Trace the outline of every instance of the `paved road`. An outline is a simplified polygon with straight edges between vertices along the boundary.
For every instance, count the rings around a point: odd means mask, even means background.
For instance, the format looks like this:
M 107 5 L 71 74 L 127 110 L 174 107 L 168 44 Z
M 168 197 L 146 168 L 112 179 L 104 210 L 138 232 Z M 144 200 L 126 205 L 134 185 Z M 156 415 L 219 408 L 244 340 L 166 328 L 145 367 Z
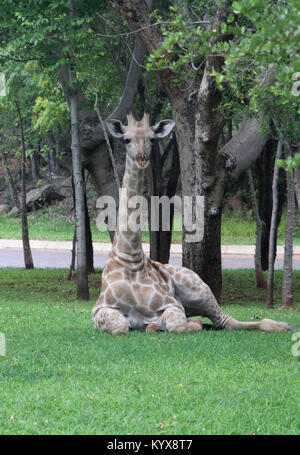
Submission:
M 44 268 L 48 267 L 53 268 L 68 268 L 71 260 L 71 253 L 67 251 L 39 250 L 32 250 L 33 258 L 35 267 L 40 268 Z M 24 267 L 23 253 L 22 250 L 16 249 L 0 249 L 0 267 Z M 254 261 L 253 257 L 240 255 L 236 256 L 230 255 L 223 255 L 222 262 L 223 269 L 229 269 L 252 268 L 254 267 Z M 103 267 L 106 259 L 106 254 L 100 253 L 95 253 L 94 256 L 95 267 Z M 172 255 L 170 262 L 171 265 L 181 266 L 181 255 Z M 283 258 L 277 258 L 275 264 L 275 269 L 283 269 Z M 294 269 L 300 269 L 300 259 L 298 255 L 296 260 L 294 258 Z

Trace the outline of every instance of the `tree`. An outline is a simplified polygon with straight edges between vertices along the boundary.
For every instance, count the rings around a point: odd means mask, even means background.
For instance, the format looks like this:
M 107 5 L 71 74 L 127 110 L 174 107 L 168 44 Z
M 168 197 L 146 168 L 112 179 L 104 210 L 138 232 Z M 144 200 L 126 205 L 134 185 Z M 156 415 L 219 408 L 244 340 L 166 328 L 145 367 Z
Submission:
M 250 189 L 253 208 L 256 220 L 256 236 L 255 257 L 254 255 L 255 262 L 256 284 L 256 288 L 264 288 L 265 284 L 264 281 L 264 277 L 262 268 L 261 257 L 261 245 L 262 239 L 263 223 L 260 217 L 257 202 L 254 184 L 251 169 L 247 169 L 247 173 Z
M 82 169 L 82 163 L 80 142 L 79 135 L 78 102 L 76 87 L 74 83 L 75 79 L 75 76 L 72 72 L 71 68 L 69 68 L 69 84 L 71 91 L 69 96 L 70 100 L 71 126 L 71 141 L 74 185 L 75 191 L 75 213 L 77 246 L 77 297 L 82 300 L 89 300 L 88 276 L 87 271 L 86 231 L 85 212 L 84 185 Z
M 278 204 L 278 179 L 279 169 L 277 165 L 278 160 L 281 158 L 282 149 L 283 145 L 282 142 L 278 142 L 278 146 L 274 166 L 274 170 L 272 190 L 272 199 L 273 203 L 272 206 L 272 212 L 270 234 L 269 253 L 268 270 L 267 291 L 267 295 L 266 308 L 273 308 L 273 291 L 274 269 L 274 265 L 276 253 L 276 247 L 275 240 L 277 236 L 277 224 L 276 224 Z
M 282 287 L 282 302 L 281 309 L 291 309 L 294 307 L 293 294 L 293 237 L 295 222 L 295 192 L 294 171 L 300 160 L 300 154 L 298 153 L 294 155 L 291 147 L 289 143 L 286 143 L 287 153 L 287 160 L 279 160 L 279 166 L 285 168 L 287 177 L 287 190 L 288 194 L 287 213 L 287 218 L 285 236 L 284 263 L 284 273 Z
M 34 268 L 31 251 L 29 239 L 28 222 L 27 216 L 26 197 L 26 174 L 25 169 L 26 151 L 24 133 L 23 120 L 21 112 L 20 107 L 17 100 L 15 100 L 15 104 L 18 114 L 20 127 L 21 149 L 22 153 L 21 154 L 21 199 L 20 206 L 22 230 L 22 237 L 24 256 L 25 268 L 30 269 Z
M 18 196 L 9 167 L 6 156 L 6 150 L 2 149 L 2 159 L 7 176 L 12 197 L 21 216 L 22 237 L 24 261 L 26 270 L 34 268 L 29 238 L 29 234 L 27 214 L 26 197 L 26 162 L 27 156 L 26 152 L 24 120 L 22 110 L 26 111 L 28 118 L 28 111 L 30 114 L 30 106 L 28 110 L 27 103 L 31 101 L 31 96 L 28 90 L 21 91 L 24 84 L 22 77 L 12 69 L 9 78 L 7 78 L 7 94 L 0 106 L 1 111 L 0 115 L 3 119 L 2 127 L 3 129 L 3 137 L 11 128 L 14 132 L 14 142 L 19 141 L 21 150 L 20 158 L 21 178 L 21 184 L 20 197 Z M 15 129 L 15 121 L 19 128 L 19 140 L 17 136 Z M 8 146 L 8 141 L 4 141 L 4 145 Z M 8 122 L 12 119 L 12 123 Z

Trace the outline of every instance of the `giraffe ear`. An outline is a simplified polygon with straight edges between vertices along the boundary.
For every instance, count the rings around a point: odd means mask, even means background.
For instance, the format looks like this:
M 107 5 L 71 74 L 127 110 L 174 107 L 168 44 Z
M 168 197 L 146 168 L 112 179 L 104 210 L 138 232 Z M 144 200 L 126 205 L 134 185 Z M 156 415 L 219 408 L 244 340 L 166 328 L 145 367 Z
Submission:
M 155 134 L 157 138 L 163 138 L 170 134 L 173 129 L 175 125 L 175 122 L 172 120 L 162 120 L 153 126 L 152 129 Z
M 125 130 L 125 128 L 123 124 L 118 120 L 117 120 L 111 119 L 113 120 L 108 120 L 106 123 L 106 125 L 110 134 L 114 137 L 117 138 L 122 138 L 124 134 Z

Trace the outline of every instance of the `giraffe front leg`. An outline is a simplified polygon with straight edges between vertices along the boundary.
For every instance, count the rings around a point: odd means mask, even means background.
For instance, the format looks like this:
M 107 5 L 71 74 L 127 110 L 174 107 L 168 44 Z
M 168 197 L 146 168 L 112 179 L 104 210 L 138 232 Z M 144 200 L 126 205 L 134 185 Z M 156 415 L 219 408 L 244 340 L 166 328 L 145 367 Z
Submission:
M 161 322 L 161 326 L 163 326 L 168 332 L 178 333 L 194 331 L 198 331 L 202 329 L 202 322 L 200 325 L 199 321 L 188 320 L 184 312 L 180 308 L 176 307 L 171 307 L 164 311 Z
M 102 330 L 109 332 L 109 333 L 119 335 L 128 333 L 129 327 L 128 323 L 124 315 L 119 311 L 115 309 L 109 308 L 97 308 L 93 310 L 92 317 L 95 326 Z

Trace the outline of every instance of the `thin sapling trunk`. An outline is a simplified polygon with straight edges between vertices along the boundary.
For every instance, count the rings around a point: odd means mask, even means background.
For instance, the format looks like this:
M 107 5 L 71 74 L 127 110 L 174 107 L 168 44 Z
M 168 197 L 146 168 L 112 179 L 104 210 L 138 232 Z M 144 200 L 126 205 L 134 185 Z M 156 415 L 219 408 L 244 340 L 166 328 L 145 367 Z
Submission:
M 274 164 L 272 191 L 273 200 L 272 211 L 271 224 L 269 242 L 268 272 L 267 287 L 267 291 L 266 308 L 271 309 L 274 305 L 273 296 L 274 274 L 274 269 L 275 253 L 274 249 L 275 243 L 275 237 L 277 233 L 276 223 L 278 204 L 278 183 L 279 169 L 277 163 L 281 156 L 283 147 L 281 140 L 278 143 L 275 161 Z
M 287 215 L 285 235 L 284 264 L 283 280 L 282 289 L 282 309 L 293 309 L 294 305 L 293 298 L 293 239 L 295 220 L 295 200 L 294 173 L 293 169 L 291 170 L 287 170 L 286 174 L 287 180 L 287 190 L 288 194 L 287 199 Z M 292 156 L 291 147 L 288 144 L 288 155 Z
M 21 193 L 20 210 L 21 214 L 22 234 L 23 251 L 24 257 L 25 269 L 33 269 L 34 267 L 30 245 L 27 214 L 26 199 L 26 151 L 24 133 L 23 121 L 21 111 L 19 105 L 16 100 L 15 103 L 19 119 L 20 125 L 21 147 Z

